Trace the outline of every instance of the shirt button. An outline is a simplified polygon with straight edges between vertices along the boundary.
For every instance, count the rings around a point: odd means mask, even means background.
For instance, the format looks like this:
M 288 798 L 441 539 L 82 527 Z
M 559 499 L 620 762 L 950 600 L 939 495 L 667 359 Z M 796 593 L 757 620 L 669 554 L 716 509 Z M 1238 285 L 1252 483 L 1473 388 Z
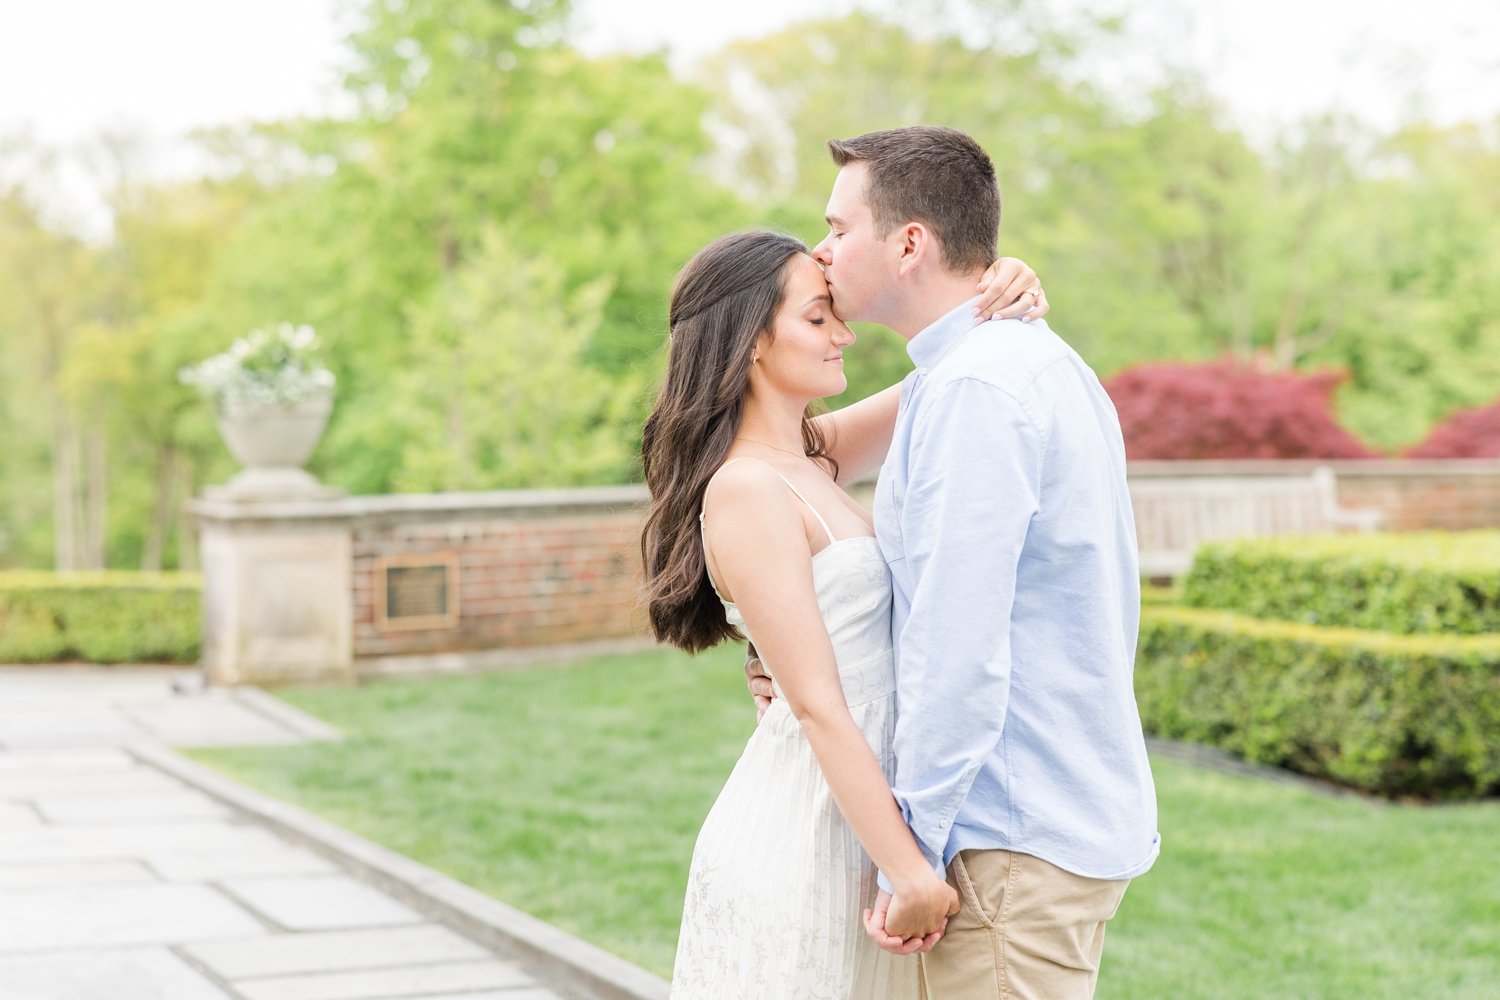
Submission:
M 928 369 L 924 366 L 922 366 L 917 368 L 917 373 L 924 376 L 928 373 Z

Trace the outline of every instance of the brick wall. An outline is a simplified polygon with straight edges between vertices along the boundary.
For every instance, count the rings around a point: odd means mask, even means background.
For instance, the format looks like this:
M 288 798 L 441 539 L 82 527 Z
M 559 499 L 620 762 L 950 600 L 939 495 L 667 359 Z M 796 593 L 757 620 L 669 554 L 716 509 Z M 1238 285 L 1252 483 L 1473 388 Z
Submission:
M 402 509 L 370 512 L 353 523 L 354 655 L 358 659 L 585 642 L 642 635 L 645 627 L 638 605 L 640 582 L 638 536 L 643 489 L 630 487 L 600 491 L 596 490 L 439 495 L 430 498 L 436 509 L 409 502 Z M 456 622 L 415 628 L 380 624 L 377 612 L 379 571 L 382 560 L 422 556 L 451 557 L 458 568 Z
M 1412 463 L 1432 468 L 1394 469 L 1387 472 L 1374 469 L 1339 475 L 1339 496 L 1343 505 L 1375 507 L 1386 512 L 1385 529 L 1395 531 L 1434 529 L 1458 530 L 1500 527 L 1500 463 L 1489 463 L 1490 469 L 1454 467 L 1454 462 Z

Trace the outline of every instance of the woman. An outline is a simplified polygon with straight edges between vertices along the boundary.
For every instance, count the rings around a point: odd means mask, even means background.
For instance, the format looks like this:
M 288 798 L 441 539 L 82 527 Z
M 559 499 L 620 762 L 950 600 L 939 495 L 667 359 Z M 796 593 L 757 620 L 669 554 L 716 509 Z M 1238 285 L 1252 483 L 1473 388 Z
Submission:
M 877 865 L 916 914 L 904 937 L 907 951 L 931 947 L 958 906 L 957 896 L 922 857 L 889 790 L 895 685 L 890 632 L 890 583 L 867 513 L 840 487 L 879 465 L 888 446 L 898 403 L 897 386 L 834 413 L 810 418 L 809 404 L 845 390 L 842 353 L 856 338 L 834 312 L 823 274 L 802 243 L 781 233 L 749 232 L 728 236 L 701 250 L 680 274 L 672 296 L 666 381 L 643 433 L 643 461 L 652 502 L 642 538 L 650 618 L 657 637 L 694 652 L 728 639 L 750 637 L 781 694 L 767 710 L 702 828 L 694 854 L 673 981 L 676 1000 L 747 998 L 906 998 L 916 996 L 915 962 L 877 949 L 860 926 L 861 909 L 874 897 Z M 1010 261 L 1001 282 L 992 266 L 981 310 L 1036 282 L 1028 268 Z M 1020 315 L 1035 295 L 1005 311 Z

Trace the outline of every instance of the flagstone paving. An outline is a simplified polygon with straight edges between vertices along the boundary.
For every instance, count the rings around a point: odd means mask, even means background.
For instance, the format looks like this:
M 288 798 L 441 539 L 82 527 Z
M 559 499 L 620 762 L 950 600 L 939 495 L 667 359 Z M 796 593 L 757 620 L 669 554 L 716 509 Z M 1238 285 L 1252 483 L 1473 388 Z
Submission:
M 176 747 L 286 743 L 337 735 L 257 691 L 203 690 L 192 672 L 144 668 L 0 667 L 0 1000 L 556 1000 L 563 999 L 519 966 L 345 872 L 339 867 L 127 752 L 143 742 Z

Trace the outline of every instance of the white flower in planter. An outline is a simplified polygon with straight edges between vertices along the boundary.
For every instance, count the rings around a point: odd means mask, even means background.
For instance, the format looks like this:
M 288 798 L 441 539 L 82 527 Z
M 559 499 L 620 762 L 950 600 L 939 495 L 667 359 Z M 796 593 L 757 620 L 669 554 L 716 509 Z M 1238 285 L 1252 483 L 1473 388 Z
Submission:
M 227 350 L 179 372 L 179 381 L 194 386 L 214 402 L 220 413 L 273 406 L 289 406 L 312 400 L 327 399 L 335 384 L 335 377 L 318 356 L 320 345 L 312 326 L 281 323 L 271 332 L 257 329 L 234 341 Z

